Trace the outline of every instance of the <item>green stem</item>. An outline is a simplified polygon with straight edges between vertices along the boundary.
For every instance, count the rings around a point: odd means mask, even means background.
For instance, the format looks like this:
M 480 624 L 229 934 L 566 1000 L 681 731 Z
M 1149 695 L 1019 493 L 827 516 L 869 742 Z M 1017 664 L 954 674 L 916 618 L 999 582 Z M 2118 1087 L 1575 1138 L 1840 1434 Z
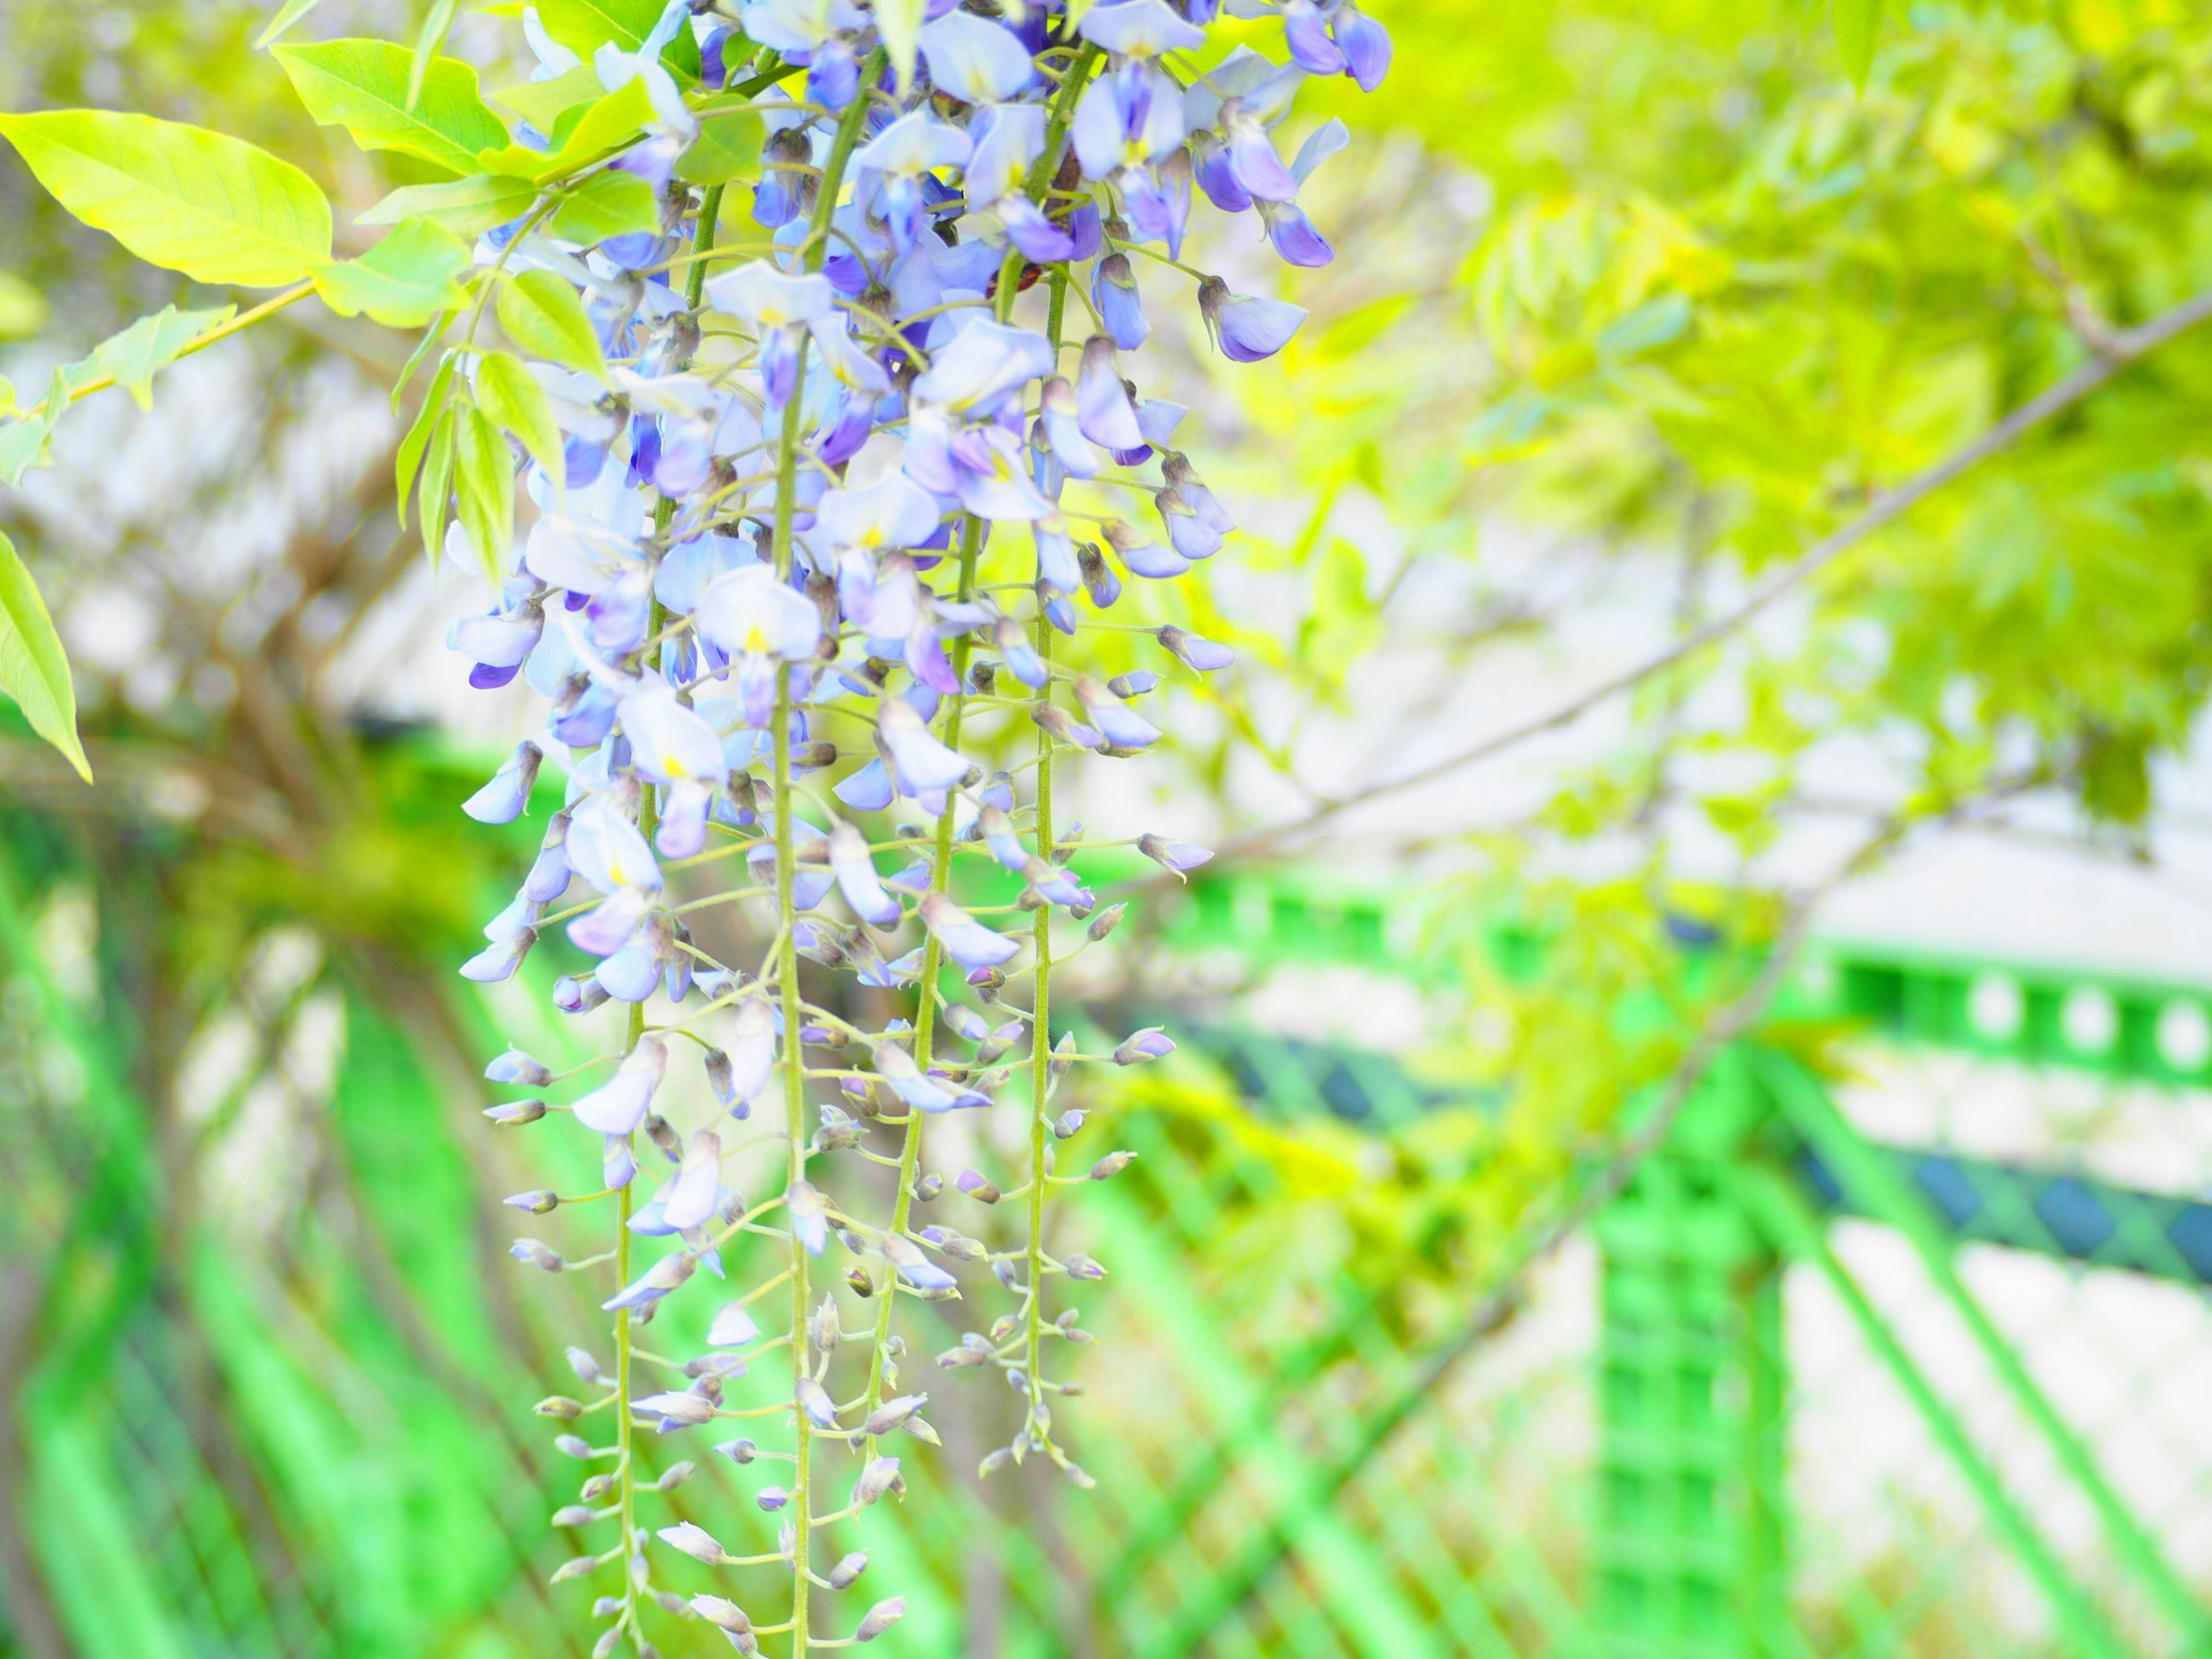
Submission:
M 932 1060 L 938 982 L 943 963 L 943 948 L 933 933 L 925 942 L 915 1025 L 915 1056 L 917 1063 L 926 1073 Z M 899 1177 L 890 1232 L 903 1233 L 908 1222 L 921 1148 L 923 1118 L 920 1113 L 909 1112 L 898 1164 Z M 884 1363 L 896 1291 L 896 1273 L 890 1273 L 881 1292 L 866 1403 L 869 1415 L 883 1402 Z M 955 641 L 952 659 L 954 673 L 963 690 L 953 694 L 947 715 L 946 744 L 957 750 L 961 739 L 970 639 L 965 633 Z M 939 815 L 930 890 L 941 893 L 946 890 L 953 847 L 954 804 L 949 794 L 945 811 Z M 959 558 L 958 598 L 963 602 L 972 598 L 981 539 L 979 521 L 971 517 L 963 520 Z M 863 1455 L 873 1457 L 876 1442 L 871 1437 Z
M 778 665 L 774 724 L 774 800 L 777 916 L 781 931 L 775 969 L 784 1024 L 784 1069 L 788 1146 L 787 1183 L 793 1188 L 806 1178 L 805 1058 L 793 908 L 795 860 L 791 813 L 793 780 L 790 727 L 793 708 L 791 664 Z M 843 173 L 858 140 L 869 101 L 866 90 L 880 76 L 887 54 L 878 47 L 861 69 L 861 92 L 844 112 L 826 160 L 803 259 L 806 270 L 818 270 L 826 258 L 827 235 L 842 191 Z M 793 1659 L 805 1659 L 810 1644 L 812 1425 L 804 1412 L 794 1410 L 794 1510 L 793 1553 Z M 787 582 L 793 569 L 792 538 L 805 349 L 803 340 L 798 356 L 798 380 L 786 408 L 779 439 L 773 547 L 777 577 Z M 790 1335 L 795 1382 L 805 1370 L 810 1262 L 796 1223 L 791 1229 L 792 1306 Z
M 1060 149 L 1071 125 L 1076 101 L 1103 53 L 1098 46 L 1087 41 L 1073 61 L 1051 106 L 1044 145 L 1025 182 L 1024 193 L 1034 202 L 1043 203 L 1060 161 Z M 1024 260 L 1018 249 L 1010 246 L 1001 267 L 994 295 L 994 316 L 1002 323 L 1010 319 Z

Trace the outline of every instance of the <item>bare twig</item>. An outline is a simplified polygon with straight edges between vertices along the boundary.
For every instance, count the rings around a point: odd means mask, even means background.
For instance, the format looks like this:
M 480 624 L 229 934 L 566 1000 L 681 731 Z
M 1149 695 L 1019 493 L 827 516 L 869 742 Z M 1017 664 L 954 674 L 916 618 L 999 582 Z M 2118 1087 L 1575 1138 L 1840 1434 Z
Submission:
M 1948 457 L 1876 498 L 1858 516 L 1814 544 L 1793 562 L 1757 584 L 1740 604 L 1646 659 L 1548 711 L 1431 764 L 1328 800 L 1298 819 L 1229 839 L 1217 856 L 1254 856 L 1311 831 L 1357 806 L 1431 782 L 1580 720 L 1583 715 L 1736 632 L 1778 600 L 1954 482 L 2087 398 L 2128 367 L 2212 318 L 2212 292 L 2207 290 L 2138 327 L 2109 335 L 2108 348 Z

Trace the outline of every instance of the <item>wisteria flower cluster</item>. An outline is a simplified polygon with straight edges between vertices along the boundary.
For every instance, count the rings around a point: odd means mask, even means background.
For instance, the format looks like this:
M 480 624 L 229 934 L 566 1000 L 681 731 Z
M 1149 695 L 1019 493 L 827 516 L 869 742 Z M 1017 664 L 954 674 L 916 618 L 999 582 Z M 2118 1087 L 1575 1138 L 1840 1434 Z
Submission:
M 549 757 L 567 780 L 533 866 L 464 975 L 506 981 L 554 927 L 596 964 L 554 987 L 563 1012 L 626 1005 L 627 1041 L 565 1090 L 539 1059 L 510 1050 L 486 1076 L 533 1094 L 491 1109 L 500 1124 L 570 1124 L 601 1152 L 601 1191 L 516 1194 L 527 1212 L 607 1202 L 611 1248 L 583 1261 L 526 1237 L 513 1254 L 549 1273 L 608 1271 L 613 1363 L 570 1350 L 586 1398 L 544 1401 L 566 1451 L 596 1468 L 555 1522 L 604 1540 L 555 1577 L 601 1580 L 599 1653 L 651 1653 L 650 1609 L 708 1620 L 743 1654 L 787 1636 L 793 1654 L 873 1638 L 902 1612 L 895 1595 L 854 1618 L 824 1603 L 863 1575 L 857 1523 L 903 1484 L 895 1436 L 933 1442 L 897 1316 L 902 1301 L 954 1299 L 969 1265 L 1012 1300 L 937 1364 L 1003 1376 L 1027 1406 L 1018 1436 L 983 1468 L 1042 1457 L 1087 1486 L 1056 1431 L 1051 1344 L 1091 1340 L 1054 1282 L 1098 1279 L 1102 1265 L 1054 1246 L 1048 1197 L 1128 1165 L 1118 1151 L 1060 1172 L 1085 1114 L 1052 1103 L 1073 1066 L 1152 1060 L 1174 1046 L 1155 1029 L 1089 1055 L 1053 1029 L 1052 969 L 1115 927 L 1073 861 L 1080 830 L 1055 824 L 1055 769 L 1079 754 L 1127 761 L 1163 735 L 1139 708 L 1159 672 L 1087 672 L 1085 635 L 1152 633 L 1166 672 L 1219 672 L 1232 653 L 1187 630 L 1111 622 L 1126 580 L 1171 582 L 1221 550 L 1234 520 L 1176 441 L 1185 411 L 1131 378 L 1152 326 L 1137 269 L 1187 290 L 1221 354 L 1249 363 L 1284 348 L 1305 313 L 1182 263 L 1194 189 L 1306 267 L 1334 257 L 1297 197 L 1346 133 L 1332 120 L 1285 161 L 1273 135 L 1310 75 L 1381 82 L 1390 42 L 1350 0 L 1231 0 L 1237 17 L 1279 21 L 1287 62 L 1212 42 L 1216 0 L 625 1 L 522 9 L 540 125 L 507 128 L 456 60 L 368 40 L 277 50 L 316 118 L 469 176 L 400 191 L 368 217 L 397 228 L 359 260 L 331 261 L 328 206 L 296 168 L 221 135 L 97 111 L 5 118 L 4 131 L 64 203 L 149 258 L 208 282 L 301 285 L 245 319 L 313 291 L 339 311 L 430 325 L 410 369 L 433 374 L 399 465 L 429 545 L 476 555 L 497 585 L 497 605 L 451 630 L 477 688 L 523 683 L 545 700 L 545 724 L 465 806 L 491 824 L 526 814 Z M 758 1418 L 712 1452 L 768 1474 L 753 1498 L 781 1525 L 772 1553 L 736 1558 L 705 1528 L 648 1514 L 637 1437 L 727 1428 Z M 1009 1092 L 1029 1105 L 1025 1158 L 1009 1173 L 930 1169 L 928 1124 Z M 226 246 L 118 198 L 81 164 L 96 149 L 101 179 L 139 165 L 153 191 L 196 189 L 187 152 L 218 177 L 201 216 L 255 217 Z M 702 1357 L 648 1359 L 632 1339 L 673 1295 L 718 1298 Z M 708 906 L 749 907 L 769 946 L 757 962 L 719 961 L 686 922 Z M 807 993 L 802 958 L 912 1011 L 870 1030 Z M 228 313 L 143 324 L 139 373 L 234 328 Z M 686 1600 L 656 1586 L 665 1550 L 720 1566 L 780 1570 Z M 93 381 L 71 371 L 0 440 L 33 465 L 55 416 Z M 845 1158 L 896 1170 L 887 1213 L 860 1214 L 824 1167 Z M 657 1109 L 673 1067 L 699 1064 L 717 1108 L 686 1133 Z M 740 1195 L 729 1160 L 766 1135 L 783 1146 L 780 1189 Z M 790 1393 L 766 1409 L 725 1404 L 725 1384 L 790 1355 Z M 995 1251 L 953 1224 L 959 1205 L 1013 1206 L 1021 1242 Z M 1147 834 L 1138 849 L 1178 874 L 1206 860 L 1205 849 Z M 758 138 L 758 167 L 707 165 L 737 119 Z M 967 751 L 1030 732 L 1030 759 L 988 773 Z M 678 902 L 672 872 L 737 871 L 728 886 Z M 537 511 L 517 545 L 516 471 Z

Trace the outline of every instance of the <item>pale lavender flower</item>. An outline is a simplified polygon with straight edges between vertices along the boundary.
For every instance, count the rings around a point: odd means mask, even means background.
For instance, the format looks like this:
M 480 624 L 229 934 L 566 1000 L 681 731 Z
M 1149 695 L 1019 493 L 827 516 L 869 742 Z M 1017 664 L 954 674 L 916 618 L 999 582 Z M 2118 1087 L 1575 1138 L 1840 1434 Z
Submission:
M 946 951 L 963 968 L 971 969 L 997 966 L 1012 958 L 1019 950 L 1018 941 L 992 931 L 939 892 L 924 896 L 920 907 L 921 920 Z
M 1107 744 L 1126 749 L 1141 749 L 1158 740 L 1159 731 L 1133 711 L 1094 677 L 1085 674 L 1077 678 L 1073 689 L 1092 726 L 1097 729 Z
M 851 823 L 841 822 L 832 829 L 828 847 L 832 870 L 846 902 L 861 920 L 879 927 L 894 927 L 903 915 L 902 907 L 884 890 L 864 837 Z
M 1211 672 L 1228 667 L 1236 660 L 1233 650 L 1171 624 L 1158 629 L 1156 635 L 1161 645 L 1185 665 L 1198 672 Z
M 648 1033 L 641 1037 L 607 1083 L 577 1100 L 573 1109 L 577 1120 L 589 1128 L 605 1134 L 622 1135 L 634 1132 L 642 1121 L 667 1067 L 666 1048 L 659 1037 Z
M 1208 849 L 1187 843 L 1175 842 L 1157 835 L 1147 834 L 1139 838 L 1137 844 L 1140 853 L 1180 875 L 1210 860 L 1214 854 Z
M 476 821 L 491 825 L 510 823 L 525 811 L 543 758 L 543 752 L 535 743 L 524 741 L 517 748 L 488 783 L 463 804 L 463 811 Z
M 1209 277 L 1200 284 L 1199 297 L 1201 313 L 1221 352 L 1234 362 L 1253 362 L 1272 356 L 1289 342 L 1308 314 L 1304 309 L 1287 302 L 1234 295 L 1220 279 Z
M 953 10 L 921 27 L 918 42 L 933 83 L 965 104 L 1000 104 L 1021 93 L 1036 76 L 1028 46 L 1010 29 L 972 13 Z

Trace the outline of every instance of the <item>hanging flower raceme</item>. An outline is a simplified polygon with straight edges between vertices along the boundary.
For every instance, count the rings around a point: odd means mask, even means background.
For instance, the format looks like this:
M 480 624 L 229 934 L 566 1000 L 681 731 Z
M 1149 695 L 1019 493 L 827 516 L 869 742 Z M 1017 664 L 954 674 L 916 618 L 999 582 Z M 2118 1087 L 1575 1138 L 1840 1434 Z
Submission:
M 902 1300 L 1010 1294 L 1012 1310 L 946 1356 L 950 1369 L 999 1369 L 1027 1401 L 1015 1440 L 985 1467 L 1036 1456 L 1091 1484 L 1058 1439 L 1044 1336 L 1079 1334 L 1067 1288 L 1105 1275 L 1091 1256 L 1048 1249 L 1055 1146 L 1085 1132 L 1083 1105 L 1048 1106 L 1081 1065 L 1162 1060 L 1175 1043 L 1154 1029 L 1083 1054 L 1052 1000 L 1054 962 L 1112 934 L 1127 903 L 1099 906 L 1080 829 L 1054 823 L 1052 780 L 1078 754 L 1127 761 L 1163 740 L 1162 676 L 1229 670 L 1231 649 L 1176 624 L 1111 625 L 1151 661 L 1093 661 L 1086 613 L 1152 605 L 1231 544 L 1236 520 L 1176 441 L 1183 410 L 1144 387 L 1152 309 L 1187 283 L 1194 206 L 1244 215 L 1291 269 L 1334 257 L 1298 192 L 1348 134 L 1330 120 L 1285 159 L 1297 88 L 1315 75 L 1379 83 L 1389 37 L 1350 0 L 1279 0 L 1284 63 L 1242 46 L 1213 54 L 1214 0 L 969 9 L 933 0 L 890 28 L 861 0 L 670 0 L 663 6 L 520 8 L 539 125 L 507 133 L 489 104 L 453 113 L 476 71 L 442 67 L 411 120 L 485 173 L 436 197 L 441 214 L 407 234 L 447 261 L 419 309 L 431 393 L 400 461 L 432 544 L 483 567 L 491 596 L 447 635 L 473 686 L 539 698 L 531 732 L 462 809 L 490 825 L 556 804 L 527 874 L 460 972 L 487 985 L 515 978 L 543 937 L 572 957 L 550 982 L 554 1007 L 616 1033 L 567 1073 L 510 1049 L 486 1077 L 532 1095 L 489 1110 L 501 1126 L 567 1122 L 594 1139 L 599 1191 L 532 1188 L 507 1201 L 553 1224 L 614 1212 L 597 1246 L 517 1240 L 515 1259 L 545 1272 L 592 1273 L 619 1364 L 571 1351 L 590 1402 L 554 1397 L 538 1409 L 563 1421 L 609 1407 L 613 1461 L 556 1520 L 603 1533 L 556 1581 L 603 1577 L 598 1654 L 655 1651 L 648 1628 L 674 1601 L 654 1580 L 670 1552 L 720 1570 L 734 1559 L 706 1526 L 653 1515 L 644 1462 L 641 1435 L 691 1436 L 741 1413 L 762 1437 L 707 1441 L 739 1468 L 790 1459 L 805 1478 L 749 1492 L 778 1522 L 787 1586 L 773 1608 L 702 1594 L 689 1607 L 743 1654 L 787 1632 L 792 1653 L 873 1639 L 904 1605 L 841 1606 L 867 1558 L 843 1546 L 907 1482 L 884 1437 L 937 1439 L 899 1376 Z M 1206 335 L 1233 362 L 1282 352 L 1307 315 L 1294 301 L 1201 275 L 1193 299 Z M 632 1381 L 635 1327 L 708 1280 L 728 1283 L 705 1345 L 659 1393 Z M 993 1174 L 929 1168 L 945 1114 L 997 1109 L 1025 1114 L 1022 1158 Z M 1014 1246 L 994 1249 L 915 1204 L 991 1205 L 1028 1192 Z M 860 1471 L 844 1510 L 821 1495 L 817 1438 L 851 1449 Z M 1182 878 L 1212 854 L 1149 832 L 1136 852 Z M 758 166 L 735 178 L 724 115 L 759 118 Z M 855 1153 L 901 1172 L 889 1205 L 841 1171 Z M 780 1167 L 737 1182 L 732 1159 L 773 1137 Z M 515 543 L 511 483 L 518 471 L 533 512 Z M 754 1311 L 789 1299 L 788 1327 L 764 1334 Z M 1130 1153 L 1087 1158 L 1090 1180 L 1118 1175 Z M 853 1258 L 842 1279 L 822 1261 L 834 1237 Z M 979 764 L 1012 743 L 1031 758 Z

